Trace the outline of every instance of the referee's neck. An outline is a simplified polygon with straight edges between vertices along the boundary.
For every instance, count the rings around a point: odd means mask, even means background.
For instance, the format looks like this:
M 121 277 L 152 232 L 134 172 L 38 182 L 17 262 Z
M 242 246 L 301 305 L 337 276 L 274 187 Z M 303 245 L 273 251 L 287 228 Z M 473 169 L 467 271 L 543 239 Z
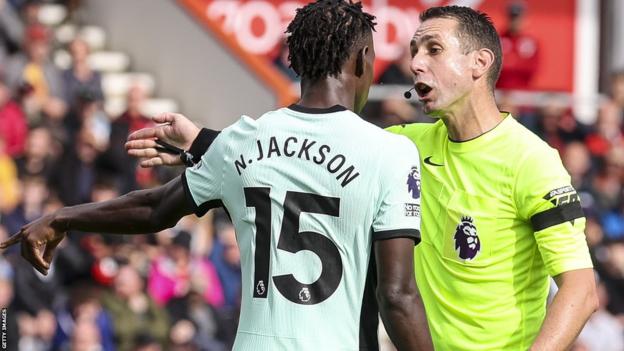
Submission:
M 474 139 L 496 127 L 501 122 L 503 118 L 492 96 L 483 94 L 473 94 L 465 103 L 454 104 L 441 118 L 446 126 L 449 137 L 452 141 L 460 142 Z

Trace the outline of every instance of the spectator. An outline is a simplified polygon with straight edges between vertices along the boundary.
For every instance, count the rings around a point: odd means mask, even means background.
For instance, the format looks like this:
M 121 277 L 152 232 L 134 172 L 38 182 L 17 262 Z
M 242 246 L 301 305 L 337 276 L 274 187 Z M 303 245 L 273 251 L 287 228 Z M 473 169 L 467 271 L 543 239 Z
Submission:
M 615 146 L 624 146 L 624 135 L 622 131 L 622 116 L 616 104 L 608 102 L 602 105 L 599 111 L 598 118 L 595 125 L 594 131 L 587 136 L 585 141 L 593 157 L 603 157 Z
M 224 337 L 223 332 L 220 328 L 221 322 L 214 308 L 207 304 L 203 296 L 195 290 L 190 290 L 186 296 L 173 298 L 167 303 L 167 309 L 172 321 L 172 329 L 169 337 L 174 342 L 176 338 L 178 343 L 189 342 L 189 337 L 182 341 L 175 337 L 180 334 L 180 329 L 190 329 L 184 326 L 191 322 L 192 328 L 192 343 L 198 346 L 202 350 L 209 350 L 214 351 L 221 350 L 225 350 L 225 346 L 219 339 Z
M 204 258 L 192 255 L 190 251 L 191 234 L 185 231 L 180 231 L 174 238 L 171 245 L 167 248 L 165 255 L 159 257 L 153 262 L 148 279 L 148 291 L 155 301 L 161 305 L 166 305 L 171 298 L 185 296 L 192 290 L 198 292 L 208 304 L 217 308 L 221 307 L 224 303 L 223 291 L 216 271 L 211 262 Z
M 64 121 L 69 138 L 69 145 L 76 139 L 76 134 L 82 129 L 88 130 L 93 137 L 96 148 L 99 152 L 105 152 L 108 146 L 111 129 L 111 125 L 109 117 L 100 107 L 100 102 L 96 96 L 96 92 L 87 89 L 77 92 L 76 100 L 75 104 L 68 114 Z
M 80 320 L 76 323 L 71 339 L 71 346 L 65 350 L 78 351 L 83 351 L 104 350 L 101 340 L 101 336 L 96 324 L 92 321 L 88 320 Z
M 113 324 L 111 317 L 103 308 L 99 300 L 98 292 L 89 286 L 79 285 L 73 291 L 68 308 L 62 310 L 57 313 L 58 326 L 56 335 L 54 341 L 53 350 L 86 350 L 115 351 L 114 343 Z
M 0 138 L 4 139 L 4 149 L 7 154 L 12 157 L 20 156 L 23 152 L 28 131 L 28 128 L 25 117 L 18 103 L 12 99 L 10 91 L 1 78 L 0 81 Z
M 147 334 L 141 334 L 136 337 L 134 343 L 134 351 L 160 351 L 164 350 L 162 346 L 151 335 Z
M 218 219 L 215 225 L 216 230 L 216 239 L 213 244 L 213 249 L 210 255 L 210 259 L 216 267 L 224 291 L 225 303 L 223 307 L 218 312 L 222 334 L 221 340 L 224 341 L 227 347 L 231 348 L 233 344 L 236 332 L 240 307 L 241 276 L 240 257 L 240 252 L 238 248 L 234 226 L 228 220 Z
M 9 0 L 14 6 L 14 7 L 18 9 L 21 14 L 23 23 L 28 26 L 40 24 L 39 18 L 39 14 L 41 6 L 45 0 Z
M 148 169 L 139 168 L 135 159 L 127 155 L 124 146 L 127 137 L 130 133 L 153 124 L 150 118 L 142 114 L 141 110 L 146 98 L 145 90 L 140 85 L 133 85 L 128 93 L 128 106 L 126 111 L 112 123 L 110 137 L 109 149 L 106 154 L 106 158 L 113 166 L 116 171 L 120 176 L 120 192 L 124 193 L 154 184 L 155 178 L 153 172 Z
M 571 185 L 579 192 L 590 190 L 590 180 L 589 175 L 592 165 L 589 150 L 582 142 L 575 141 L 566 145 L 565 149 L 562 156 L 562 161 L 564 166 L 571 176 Z
M 24 27 L 17 14 L 14 8 L 5 1 L 1 1 L 0 4 L 0 65 L 4 66 L 6 62 L 8 55 L 16 52 L 19 48 L 23 40 L 24 32 Z
M 598 171 L 592 182 L 592 194 L 596 205 L 596 209 L 603 214 L 609 212 L 617 210 L 622 202 L 622 176 L 624 169 L 624 148 L 614 148 L 607 154 L 605 158 L 600 159 Z
M 38 121 L 45 116 L 53 121 L 57 121 L 63 118 L 66 112 L 66 105 L 62 99 L 65 95 L 61 73 L 49 59 L 49 36 L 48 29 L 40 25 L 31 25 L 26 32 L 25 54 L 15 54 L 9 61 L 6 69 L 8 85 L 15 91 L 24 83 L 32 87 L 32 93 L 23 101 L 26 113 L 31 123 Z
M 619 111 L 620 119 L 624 118 L 624 71 L 617 71 L 611 74 L 610 91 L 610 102 L 616 105 Z
M 87 43 L 80 38 L 76 38 L 69 44 L 69 49 L 72 59 L 72 67 L 63 72 L 63 78 L 66 91 L 65 101 L 71 110 L 77 108 L 77 102 L 83 92 L 88 91 L 92 96 L 92 100 L 99 103 L 103 101 L 103 95 L 101 83 L 101 74 L 91 69 L 88 62 L 88 58 L 90 53 L 90 49 Z
M 74 205 L 84 203 L 90 200 L 97 173 L 104 171 L 98 168 L 96 161 L 99 155 L 96 140 L 89 130 L 83 128 L 79 133 L 75 144 L 59 161 L 51 179 L 51 187 L 56 190 L 59 198 L 66 205 Z
M 598 250 L 596 250 L 596 270 L 601 278 L 608 293 L 609 299 L 607 303 L 607 307 L 608 311 L 615 315 L 620 321 L 624 320 L 624 296 L 621 291 L 624 291 L 624 242 L 610 242 L 603 246 Z
M 621 322 L 606 309 L 609 299 L 606 289 L 603 283 L 599 282 L 597 286 L 597 290 L 599 299 L 599 308 L 591 317 L 581 332 L 578 337 L 577 344 L 584 346 L 587 351 L 619 351 L 624 350 L 624 327 Z
M 115 334 L 119 351 L 133 351 L 136 337 L 140 335 L 150 335 L 155 338 L 162 347 L 166 348 L 169 325 L 167 314 L 144 292 L 144 284 L 136 269 L 126 264 L 120 268 L 114 284 L 114 294 L 106 296 L 102 303 L 112 316 L 115 328 Z
M 53 141 L 51 133 L 49 129 L 42 126 L 31 128 L 28 134 L 26 141 L 24 154 L 15 160 L 20 178 L 32 176 L 41 177 L 45 179 L 49 179 L 52 173 L 54 159 L 58 152 Z
M 18 187 L 17 168 L 14 162 L 3 150 L 4 140 L 0 135 L 0 215 L 6 213 L 12 212 L 19 200 Z
M 539 109 L 537 117 L 537 125 L 533 131 L 552 147 L 558 150 L 560 154 L 563 154 L 566 144 L 573 141 L 579 141 L 583 140 L 585 133 L 585 128 L 577 122 L 571 112 L 569 106 L 560 99 L 555 96 L 550 96 L 547 100 L 543 107 Z
M 18 313 L 18 326 L 20 333 L 18 345 L 18 350 L 41 351 L 46 351 L 50 349 L 53 336 L 54 336 L 56 323 L 54 315 L 50 310 L 43 310 L 34 316 L 22 313 Z M 15 290 L 19 290 L 17 286 Z
M 15 233 L 19 231 L 22 226 L 38 218 L 44 213 L 45 207 L 45 202 L 50 194 L 45 180 L 40 177 L 24 177 L 21 181 L 21 199 L 17 206 L 13 211 L 6 213 L 1 219 L 3 225 L 9 233 Z
M 522 1 L 514 1 L 508 7 L 507 15 L 508 17 L 508 24 L 507 28 L 501 35 L 501 41 L 502 51 L 504 59 L 499 79 L 496 86 L 500 89 L 509 89 L 526 90 L 531 88 L 532 80 L 539 68 L 539 44 L 536 38 L 523 31 L 523 24 L 526 8 L 526 4 Z
M 234 227 L 231 223 L 223 223 L 217 232 L 217 239 L 214 244 L 213 250 L 211 254 L 211 260 L 214 264 L 223 286 L 225 299 L 225 306 L 230 307 L 235 307 L 239 305 L 240 293 L 240 253 L 238 249 Z

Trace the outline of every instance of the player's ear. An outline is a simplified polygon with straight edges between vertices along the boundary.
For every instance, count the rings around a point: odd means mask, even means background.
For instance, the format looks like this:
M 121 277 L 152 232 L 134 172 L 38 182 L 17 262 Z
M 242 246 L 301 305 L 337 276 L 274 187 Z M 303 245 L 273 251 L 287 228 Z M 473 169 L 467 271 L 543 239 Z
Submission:
M 364 72 L 365 64 L 364 65 L 366 55 L 367 55 L 369 48 L 368 46 L 365 46 L 357 52 L 356 62 L 355 69 L 355 74 L 358 78 L 362 76 Z
M 495 58 L 494 54 L 491 50 L 486 48 L 482 48 L 474 51 L 473 62 L 473 78 L 477 79 L 485 75 L 489 72 L 490 67 L 493 65 Z

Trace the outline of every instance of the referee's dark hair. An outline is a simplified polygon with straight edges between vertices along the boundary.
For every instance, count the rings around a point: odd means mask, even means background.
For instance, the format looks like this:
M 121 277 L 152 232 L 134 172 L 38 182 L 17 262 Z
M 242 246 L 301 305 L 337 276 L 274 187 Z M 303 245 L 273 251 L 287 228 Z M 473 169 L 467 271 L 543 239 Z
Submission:
M 341 73 L 341 69 L 351 54 L 353 48 L 375 29 L 374 16 L 363 11 L 361 3 L 350 0 L 318 0 L 297 10 L 296 16 L 288 26 L 286 31 L 289 50 L 289 59 L 293 70 L 303 79 L 308 79 L 313 82 L 328 76 L 336 76 Z
M 486 48 L 492 51 L 494 55 L 494 60 L 487 77 L 489 86 L 493 90 L 499 77 L 502 66 L 502 52 L 500 38 L 490 18 L 487 14 L 480 12 L 468 7 L 458 6 L 445 6 L 443 7 L 433 7 L 426 10 L 420 14 L 419 18 L 421 22 L 431 19 L 438 18 L 446 18 L 456 20 L 458 24 L 456 32 L 458 37 L 462 39 L 465 52 Z

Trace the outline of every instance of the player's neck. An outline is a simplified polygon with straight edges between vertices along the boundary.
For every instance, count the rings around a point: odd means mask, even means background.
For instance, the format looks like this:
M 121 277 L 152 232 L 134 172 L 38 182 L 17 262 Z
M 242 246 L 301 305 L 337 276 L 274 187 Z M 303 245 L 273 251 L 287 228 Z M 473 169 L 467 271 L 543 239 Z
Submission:
M 448 134 L 451 140 L 460 142 L 474 139 L 496 127 L 503 119 L 492 95 L 487 95 L 480 98 L 473 96 L 467 101 L 448 112 L 442 119 L 447 128 Z
M 315 82 L 310 82 L 306 80 L 302 80 L 301 85 L 301 98 L 297 104 L 305 107 L 314 108 L 328 108 L 337 105 L 341 105 L 353 112 L 355 103 L 354 98 L 354 82 L 348 79 L 329 77 Z

